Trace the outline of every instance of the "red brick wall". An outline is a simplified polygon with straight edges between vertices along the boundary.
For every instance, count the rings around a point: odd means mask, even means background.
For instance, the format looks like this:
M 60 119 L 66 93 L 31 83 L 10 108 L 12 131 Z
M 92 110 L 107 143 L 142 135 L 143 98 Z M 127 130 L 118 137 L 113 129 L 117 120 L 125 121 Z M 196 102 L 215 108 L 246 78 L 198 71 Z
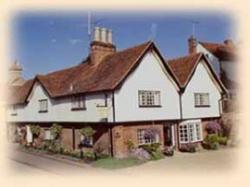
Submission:
M 161 149 L 163 149 L 164 145 L 163 125 L 163 123 L 154 123 L 156 124 L 148 123 L 135 123 L 131 124 L 124 124 L 118 125 L 113 127 L 112 133 L 113 139 L 113 146 L 114 156 L 120 158 L 122 158 L 128 156 L 128 148 L 127 144 L 128 140 L 131 140 L 137 148 L 138 144 L 137 135 L 137 130 L 140 129 L 146 129 L 153 128 L 158 129 L 160 133 L 160 137 Z

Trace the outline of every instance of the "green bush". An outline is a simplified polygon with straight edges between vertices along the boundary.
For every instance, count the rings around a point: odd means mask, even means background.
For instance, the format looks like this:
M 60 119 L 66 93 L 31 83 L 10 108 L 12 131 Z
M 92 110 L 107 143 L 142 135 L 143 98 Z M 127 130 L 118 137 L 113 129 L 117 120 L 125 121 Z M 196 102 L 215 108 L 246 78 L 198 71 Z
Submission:
M 128 150 L 130 151 L 134 149 L 135 147 L 134 142 L 133 144 L 132 140 L 129 140 L 126 142 Z
M 154 160 L 158 160 L 164 158 L 164 155 L 161 150 L 157 149 L 159 150 L 155 150 L 157 151 L 151 153 L 151 159 Z
M 203 147 L 206 149 L 210 149 L 215 150 L 219 148 L 219 136 L 216 134 L 208 134 L 204 140 L 203 143 Z
M 62 126 L 55 123 L 54 123 L 50 129 L 53 137 L 54 139 L 58 139 L 60 137 L 62 130 Z
M 92 127 L 88 126 L 89 127 L 85 127 L 81 129 L 80 130 L 80 134 L 81 134 L 87 137 L 92 137 L 95 133 L 96 132 Z
M 218 139 L 218 143 L 221 145 L 227 145 L 228 138 L 226 137 L 219 137 Z
M 149 153 L 152 154 L 152 152 L 156 152 L 159 148 L 160 147 L 160 143 L 153 143 L 151 144 L 146 144 L 139 146 L 141 147 Z
M 30 129 L 32 134 L 35 136 L 39 136 L 41 130 L 39 126 L 37 125 L 30 125 Z

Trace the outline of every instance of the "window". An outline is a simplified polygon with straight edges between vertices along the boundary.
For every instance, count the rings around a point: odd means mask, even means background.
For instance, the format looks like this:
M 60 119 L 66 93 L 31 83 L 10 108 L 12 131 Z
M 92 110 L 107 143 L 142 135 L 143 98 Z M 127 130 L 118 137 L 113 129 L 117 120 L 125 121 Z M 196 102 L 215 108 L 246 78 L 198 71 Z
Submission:
M 153 131 L 150 129 L 140 129 L 137 131 L 137 135 L 138 145 L 149 144 L 155 143 L 159 143 L 159 133 L 155 132 L 156 133 L 152 132 L 147 132 L 149 131 Z
M 194 93 L 195 107 L 209 107 L 210 103 L 209 105 L 209 94 L 207 93 Z
M 43 100 L 39 100 L 39 112 L 47 112 L 48 110 L 48 100 L 46 99 L 41 99 Z
M 108 105 L 108 94 L 105 93 L 104 96 L 104 100 L 103 104 L 97 104 L 97 107 L 107 107 Z
M 53 138 L 53 136 L 50 130 L 51 129 L 45 129 L 44 135 L 44 139 L 47 140 L 52 140 Z
M 12 105 L 11 108 L 11 116 L 17 116 L 17 114 L 16 105 Z
M 139 93 L 139 106 L 142 107 L 160 107 L 161 103 L 160 105 L 160 91 L 144 91 L 140 90 Z
M 80 145 L 84 147 L 92 147 L 93 145 L 93 136 L 89 137 L 87 136 L 81 135 L 80 139 L 81 139 Z
M 75 96 L 73 97 L 72 98 L 72 108 L 70 109 L 75 110 L 84 110 L 85 108 L 85 97 L 83 96 Z
M 202 133 L 201 122 L 199 121 L 195 122 L 189 122 L 180 124 L 179 129 L 179 133 L 180 143 L 190 143 L 200 141 L 202 140 Z

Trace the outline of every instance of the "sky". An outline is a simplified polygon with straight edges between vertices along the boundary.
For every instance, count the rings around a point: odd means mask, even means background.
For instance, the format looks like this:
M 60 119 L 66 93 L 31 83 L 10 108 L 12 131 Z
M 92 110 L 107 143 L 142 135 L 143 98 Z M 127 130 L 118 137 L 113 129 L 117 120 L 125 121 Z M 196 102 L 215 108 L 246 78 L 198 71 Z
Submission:
M 208 12 L 204 11 L 200 12 L 165 11 L 153 12 L 149 11 L 145 12 L 117 12 L 91 11 L 91 19 L 94 26 L 100 26 L 112 29 L 113 35 L 113 41 L 119 51 L 150 40 L 154 41 L 162 54 L 167 59 L 187 55 L 188 50 L 187 39 L 193 34 L 200 41 L 222 42 L 226 39 L 230 38 L 236 41 L 234 23 L 232 18 L 229 13 L 213 12 Z M 88 33 L 88 11 L 80 11 L 76 12 L 20 12 L 13 17 L 11 27 L 12 34 L 10 59 L 12 64 L 16 60 L 23 66 L 23 75 L 25 79 L 31 78 L 37 74 L 44 74 L 79 64 L 82 60 L 86 58 L 89 52 L 89 47 L 90 39 Z M 196 22 L 194 31 L 192 22 Z

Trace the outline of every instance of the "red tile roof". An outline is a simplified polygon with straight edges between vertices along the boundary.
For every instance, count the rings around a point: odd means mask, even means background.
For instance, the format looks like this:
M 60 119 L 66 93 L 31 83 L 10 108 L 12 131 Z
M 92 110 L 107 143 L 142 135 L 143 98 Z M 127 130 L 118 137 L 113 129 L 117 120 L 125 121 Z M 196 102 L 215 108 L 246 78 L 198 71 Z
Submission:
M 187 83 L 191 74 L 199 60 L 202 55 L 201 53 L 195 53 L 197 54 L 192 54 L 188 56 L 176 58 L 177 59 L 172 59 L 167 61 L 167 62 L 174 73 L 177 79 L 179 84 L 181 87 L 185 87 L 185 86 Z
M 123 81 L 128 75 L 136 66 L 145 52 L 153 47 L 156 48 L 154 44 L 150 41 L 134 47 L 112 54 L 108 55 L 103 59 L 101 63 L 96 66 L 91 65 L 89 62 L 90 58 L 88 58 L 85 62 L 80 64 L 73 67 L 50 73 L 45 75 L 38 75 L 33 79 L 26 82 L 23 86 L 11 89 L 17 90 L 13 95 L 12 103 L 21 103 L 25 102 L 35 80 L 41 83 L 41 84 L 48 93 L 50 97 L 60 97 L 75 94 L 95 92 L 102 91 L 107 91 L 112 90 L 121 85 Z
M 194 73 L 196 68 L 198 64 L 201 60 L 199 59 L 203 58 L 211 72 L 217 82 L 224 93 L 228 92 L 227 91 L 225 87 L 218 77 L 210 64 L 204 54 L 200 53 L 196 53 L 194 54 L 190 54 L 190 55 L 174 59 L 171 59 L 167 61 L 167 62 L 171 69 L 174 73 L 176 77 L 180 87 L 183 89 L 185 89 L 189 81 Z
M 200 41 L 199 43 L 210 52 L 221 60 L 230 60 L 235 61 L 236 57 L 236 47 L 233 45 L 229 46 L 223 43 L 216 43 L 206 42 L 202 42 Z

